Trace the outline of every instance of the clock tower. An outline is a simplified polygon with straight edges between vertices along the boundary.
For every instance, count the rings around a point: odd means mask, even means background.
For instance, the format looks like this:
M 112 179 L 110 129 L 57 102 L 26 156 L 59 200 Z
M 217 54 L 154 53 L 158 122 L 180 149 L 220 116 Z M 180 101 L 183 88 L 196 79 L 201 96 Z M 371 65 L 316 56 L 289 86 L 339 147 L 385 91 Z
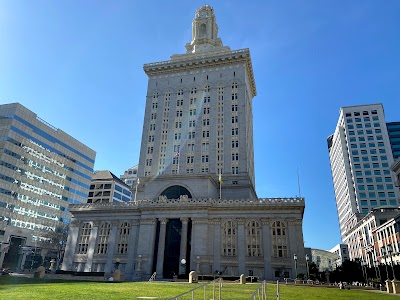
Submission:
M 216 18 L 214 13 L 214 9 L 208 5 L 204 5 L 196 11 L 195 18 L 192 23 L 192 41 L 186 44 L 186 53 L 193 53 L 204 52 L 216 49 L 220 50 L 223 46 L 222 42 L 220 38 L 218 38 L 218 26 L 216 22 Z

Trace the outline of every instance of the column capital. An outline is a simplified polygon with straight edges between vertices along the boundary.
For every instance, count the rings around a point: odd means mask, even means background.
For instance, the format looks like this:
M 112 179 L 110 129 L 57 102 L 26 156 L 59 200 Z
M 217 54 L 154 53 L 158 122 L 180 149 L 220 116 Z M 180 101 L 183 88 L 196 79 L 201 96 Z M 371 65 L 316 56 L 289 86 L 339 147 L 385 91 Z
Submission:
M 119 225 L 119 221 L 117 220 L 112 220 L 111 223 L 112 226 L 118 226 Z
M 130 220 L 130 224 L 133 226 L 136 226 L 140 224 L 140 220 Z
M 189 218 L 185 217 L 184 217 L 180 218 L 180 219 L 183 225 L 184 223 L 187 224 L 189 220 Z
M 100 225 L 100 221 L 98 220 L 94 220 L 93 222 L 92 220 L 93 227 L 98 227 Z
M 166 218 L 159 218 L 160 224 L 165 225 L 168 221 L 168 219 Z
M 241 218 L 237 219 L 237 224 L 240 225 L 244 225 L 245 221 L 245 219 L 244 218 Z
M 302 225 L 302 220 L 300 219 L 288 219 L 287 221 L 288 225 Z
M 262 225 L 270 225 L 271 219 L 267 218 L 261 218 L 261 221 Z

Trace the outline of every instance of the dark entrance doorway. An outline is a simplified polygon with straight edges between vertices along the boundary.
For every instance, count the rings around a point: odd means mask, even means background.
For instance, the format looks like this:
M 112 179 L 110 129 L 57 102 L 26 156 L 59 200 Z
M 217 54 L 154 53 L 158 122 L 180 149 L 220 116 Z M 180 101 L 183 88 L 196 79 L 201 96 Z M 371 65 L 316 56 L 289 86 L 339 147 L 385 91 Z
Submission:
M 164 257 L 163 274 L 163 278 L 171 278 L 175 275 L 179 275 L 179 270 L 180 260 L 179 262 L 180 254 L 181 233 L 182 225 L 180 219 L 170 219 L 166 226 L 166 236 Z
M 19 261 L 21 256 L 20 251 L 21 251 L 21 247 L 25 245 L 25 238 L 18 237 L 14 236 L 10 236 L 10 243 L 8 252 L 6 253 L 4 258 L 3 267 L 6 267 L 11 269 L 12 270 L 16 270 L 19 266 Z

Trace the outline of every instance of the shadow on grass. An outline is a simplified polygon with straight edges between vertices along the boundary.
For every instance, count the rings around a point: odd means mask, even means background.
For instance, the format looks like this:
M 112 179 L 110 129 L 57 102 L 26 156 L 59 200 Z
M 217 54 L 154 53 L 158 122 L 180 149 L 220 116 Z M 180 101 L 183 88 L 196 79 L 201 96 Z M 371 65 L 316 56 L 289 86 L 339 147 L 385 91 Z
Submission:
M 62 279 L 40 278 L 33 278 L 21 277 L 13 276 L 7 275 L 9 276 L 0 276 L 0 286 L 10 285 L 33 284 L 57 283 L 66 283 L 70 284 L 75 283 L 89 282 L 94 283 L 108 283 L 106 284 L 122 283 L 120 282 L 96 281 L 90 280 L 81 280 L 83 279 L 76 280 Z

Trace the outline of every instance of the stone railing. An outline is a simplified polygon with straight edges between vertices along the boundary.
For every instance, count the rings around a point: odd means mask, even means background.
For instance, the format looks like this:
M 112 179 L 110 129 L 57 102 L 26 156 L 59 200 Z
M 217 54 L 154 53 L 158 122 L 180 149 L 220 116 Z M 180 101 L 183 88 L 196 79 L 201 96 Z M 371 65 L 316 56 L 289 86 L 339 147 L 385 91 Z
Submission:
M 157 199 L 147 199 L 134 202 L 120 203 L 101 203 L 71 204 L 69 208 L 78 210 L 87 208 L 108 209 L 135 208 L 161 206 L 218 206 L 216 207 L 223 206 L 260 206 L 264 207 L 269 206 L 304 206 L 305 202 L 304 198 L 270 198 L 248 199 L 215 199 L 189 198 L 186 196 L 182 196 L 178 199 L 169 199 L 164 196 L 161 196 Z

